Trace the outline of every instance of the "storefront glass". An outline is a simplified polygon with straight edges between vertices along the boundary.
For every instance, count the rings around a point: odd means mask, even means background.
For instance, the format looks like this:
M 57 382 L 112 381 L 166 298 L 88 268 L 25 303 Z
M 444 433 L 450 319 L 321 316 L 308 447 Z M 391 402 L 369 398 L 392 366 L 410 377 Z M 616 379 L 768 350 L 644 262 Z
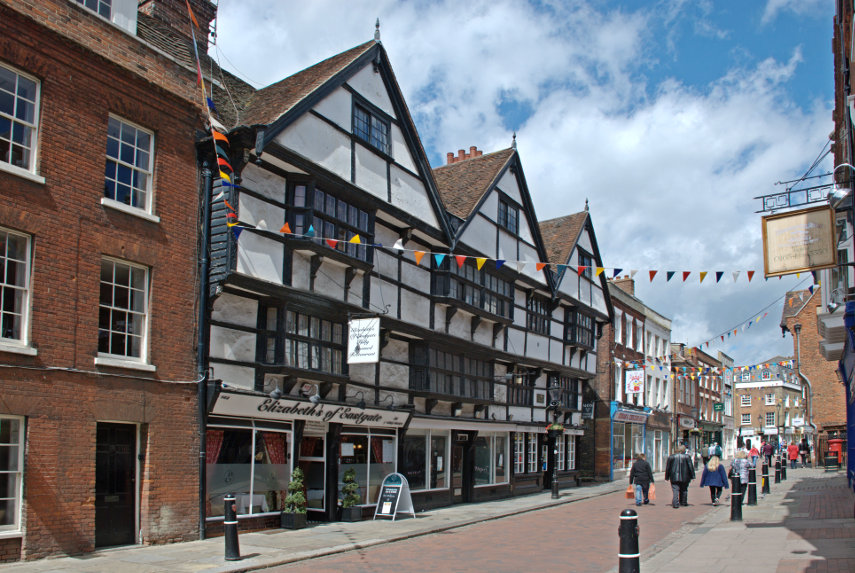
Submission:
M 506 447 L 507 441 L 507 435 L 486 434 L 477 436 L 474 442 L 474 455 L 475 459 L 474 480 L 476 486 L 500 483 L 505 483 L 507 479 L 505 461 L 507 457 Z
M 615 422 L 613 425 L 613 468 L 617 470 L 626 468 L 625 461 L 625 428 L 626 424 L 619 422 Z
M 446 465 L 445 461 L 447 456 L 446 449 L 447 439 L 445 435 L 440 435 L 432 433 L 430 437 L 431 442 L 430 455 L 431 455 L 430 466 L 431 470 L 430 475 L 430 489 L 444 489 L 448 487 Z
M 412 491 L 425 489 L 426 485 L 427 451 L 426 447 L 427 441 L 426 431 L 410 430 L 404 438 L 402 445 L 402 458 L 399 464 L 400 471 L 406 478 Z
M 350 469 L 354 469 L 356 473 L 356 479 L 359 486 L 360 503 L 365 504 L 376 502 L 382 480 L 389 474 L 395 472 L 395 440 L 393 436 L 342 434 L 340 450 L 339 477 L 339 491 L 341 491 L 344 473 Z

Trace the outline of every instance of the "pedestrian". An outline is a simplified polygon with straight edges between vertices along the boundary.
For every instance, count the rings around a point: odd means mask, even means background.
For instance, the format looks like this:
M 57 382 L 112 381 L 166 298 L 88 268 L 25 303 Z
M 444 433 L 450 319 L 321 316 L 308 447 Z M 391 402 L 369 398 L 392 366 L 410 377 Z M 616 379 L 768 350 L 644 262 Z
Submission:
M 775 449 L 771 442 L 764 441 L 760 451 L 765 458 L 767 465 L 772 466 L 772 461 L 771 459 Z
M 713 455 L 721 459 L 723 454 L 722 449 L 718 442 L 714 442 L 714 450 Z
M 726 471 L 718 456 L 712 456 L 710 460 L 703 470 L 700 483 L 700 487 L 708 486 L 710 489 L 710 496 L 713 505 L 719 505 L 720 498 L 723 488 L 729 488 L 728 479 Z
M 635 485 L 635 502 L 636 506 L 649 503 L 649 498 L 648 496 L 650 484 L 654 482 L 654 478 L 652 469 L 650 465 L 646 460 L 646 455 L 643 453 L 638 453 L 636 461 L 633 463 L 629 477 L 629 483 Z
M 738 477 L 741 485 L 741 490 L 743 493 L 741 503 L 744 504 L 747 490 L 747 486 L 749 478 L 749 469 L 751 465 L 744 451 L 738 451 L 735 458 L 732 462 L 730 467 L 731 475 Z
M 686 453 L 686 447 L 682 445 L 677 447 L 676 452 L 670 455 L 666 463 L 665 480 L 671 482 L 672 496 L 672 507 L 677 508 L 688 505 L 687 496 L 689 482 L 695 478 L 695 472 L 691 458 Z
M 756 446 L 754 446 L 749 449 L 748 453 L 748 457 L 750 458 L 752 467 L 757 467 L 757 462 L 760 456 L 760 452 Z
M 800 444 L 799 449 L 799 453 L 801 458 L 802 468 L 806 467 L 806 460 L 809 460 L 809 445 L 807 439 L 803 438 Z
M 702 463 L 704 468 L 709 461 L 712 455 L 714 455 L 714 447 L 711 443 L 705 447 L 700 448 L 701 452 Z
M 798 459 L 799 455 L 799 447 L 793 440 L 787 448 L 788 457 L 790 462 L 790 469 L 796 469 L 796 463 Z

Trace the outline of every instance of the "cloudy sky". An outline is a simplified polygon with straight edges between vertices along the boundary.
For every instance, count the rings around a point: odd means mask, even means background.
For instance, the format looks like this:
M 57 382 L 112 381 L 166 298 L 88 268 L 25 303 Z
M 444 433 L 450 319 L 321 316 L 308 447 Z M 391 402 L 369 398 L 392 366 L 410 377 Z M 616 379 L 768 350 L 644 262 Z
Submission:
M 647 305 L 672 320 L 672 340 L 727 353 L 740 365 L 760 363 L 776 355 L 792 355 L 792 339 L 782 338 L 779 326 L 785 292 L 813 284 L 809 274 L 764 280 L 759 195 L 781 192 L 786 186 L 775 183 L 800 178 L 827 149 L 833 103 L 833 60 L 831 50 L 834 3 L 827 0 L 418 0 L 276 0 L 219 0 L 216 47 L 210 51 L 222 66 L 259 88 L 372 38 L 377 17 L 384 45 L 433 167 L 443 164 L 446 152 L 475 145 L 486 153 L 510 147 L 514 131 L 538 218 L 545 219 L 581 211 L 588 200 L 604 266 L 636 273 L 636 294 Z M 827 173 L 832 162 L 829 155 L 812 174 Z M 710 272 L 702 284 L 698 272 Z M 749 284 L 746 271 L 757 271 Z M 667 283 L 666 271 L 677 271 Z M 693 272 L 684 283 L 682 272 Z M 725 272 L 718 284 L 715 272 Z M 651 282 L 649 270 L 659 271 Z

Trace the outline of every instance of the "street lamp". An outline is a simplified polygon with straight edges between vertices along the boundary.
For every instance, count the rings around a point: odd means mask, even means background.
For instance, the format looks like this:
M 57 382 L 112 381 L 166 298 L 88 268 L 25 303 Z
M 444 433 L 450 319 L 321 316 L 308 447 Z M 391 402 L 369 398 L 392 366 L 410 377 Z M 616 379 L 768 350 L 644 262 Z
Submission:
M 559 499 L 557 470 L 558 452 L 558 438 L 563 432 L 563 430 L 553 429 L 549 433 L 553 440 L 553 456 L 551 486 L 551 499 Z M 558 426 L 559 410 L 561 403 L 561 399 L 562 389 L 554 379 L 548 388 L 549 399 L 550 400 L 548 409 L 552 409 L 553 420 L 552 425 Z

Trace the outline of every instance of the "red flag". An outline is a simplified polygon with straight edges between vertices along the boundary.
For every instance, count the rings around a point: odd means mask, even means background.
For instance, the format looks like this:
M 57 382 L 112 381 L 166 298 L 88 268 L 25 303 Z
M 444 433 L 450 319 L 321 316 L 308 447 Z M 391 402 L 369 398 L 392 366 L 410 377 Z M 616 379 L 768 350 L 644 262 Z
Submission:
M 457 262 L 458 266 L 458 268 L 461 268 L 464 264 L 467 257 L 465 256 L 459 255 L 455 255 L 455 258 Z
M 659 271 L 655 270 L 650 270 L 649 273 L 649 279 L 652 283 L 652 281 L 657 273 Z
M 221 168 L 224 167 L 228 169 L 229 171 L 233 173 L 234 171 L 231 165 L 226 160 L 221 157 L 217 157 L 218 164 Z
M 331 248 L 335 249 L 338 241 L 334 239 L 327 239 L 326 242 Z
M 582 273 L 583 274 L 588 267 L 586 266 L 579 266 L 577 270 L 577 273 L 580 277 Z
M 691 271 L 683 271 L 682 274 L 683 282 L 685 282 L 688 277 L 691 273 Z
M 755 271 L 751 270 L 753 271 L 747 271 L 748 280 L 750 283 L 754 275 Z

